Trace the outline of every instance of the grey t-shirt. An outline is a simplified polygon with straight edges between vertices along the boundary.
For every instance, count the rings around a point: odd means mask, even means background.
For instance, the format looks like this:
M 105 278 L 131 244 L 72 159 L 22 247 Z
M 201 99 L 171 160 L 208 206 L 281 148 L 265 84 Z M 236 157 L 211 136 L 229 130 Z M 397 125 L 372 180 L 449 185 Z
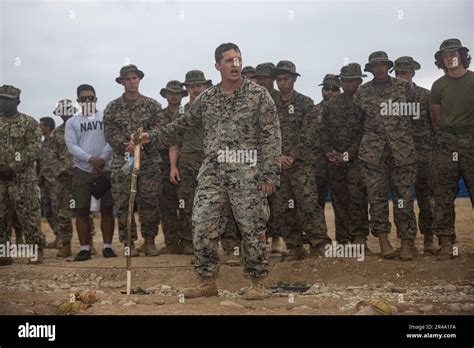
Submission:
M 111 171 L 110 167 L 112 156 L 112 149 L 105 139 L 104 130 L 103 113 L 98 111 L 91 116 L 85 116 L 79 113 L 75 115 L 66 122 L 65 139 L 67 147 L 74 159 L 74 166 L 86 172 L 92 173 L 93 169 L 92 164 L 88 162 L 92 156 L 99 156 L 106 162 L 103 171 Z

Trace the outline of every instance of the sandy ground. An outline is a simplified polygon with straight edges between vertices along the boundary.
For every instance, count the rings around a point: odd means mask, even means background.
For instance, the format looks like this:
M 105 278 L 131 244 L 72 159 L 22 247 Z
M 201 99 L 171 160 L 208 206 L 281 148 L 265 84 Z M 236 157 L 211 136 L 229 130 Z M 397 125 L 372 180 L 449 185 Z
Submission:
M 305 293 L 277 291 L 270 298 L 259 301 L 247 301 L 238 296 L 238 291 L 248 285 L 241 268 L 222 264 L 218 280 L 219 296 L 214 297 L 182 300 L 178 289 L 195 283 L 196 279 L 191 263 L 193 256 L 171 255 L 161 255 L 157 257 L 140 257 L 132 259 L 133 270 L 132 288 L 140 287 L 153 293 L 146 295 L 125 295 L 121 293 L 126 284 L 125 257 L 121 256 L 114 259 L 104 259 L 101 254 L 86 262 L 74 263 L 69 259 L 57 259 L 55 250 L 45 250 L 45 264 L 30 267 L 24 259 L 16 259 L 14 265 L 0 268 L 0 314 L 59 314 L 58 305 L 76 291 L 95 290 L 99 300 L 78 315 L 111 314 L 154 314 L 284 314 L 288 315 L 317 314 L 351 315 L 359 312 L 358 302 L 379 299 L 392 306 L 393 314 L 474 314 L 474 253 L 473 212 L 469 199 L 458 199 L 456 203 L 457 237 L 460 256 L 454 260 L 441 262 L 436 261 L 434 256 L 419 254 L 414 261 L 384 260 L 377 255 L 365 256 L 364 262 L 351 258 L 307 258 L 302 261 L 282 262 L 278 256 L 270 257 L 270 276 L 264 281 L 268 289 L 278 282 L 307 284 L 312 287 Z M 334 217 L 332 207 L 328 204 L 326 214 L 330 236 L 334 239 Z M 42 225 L 48 241 L 53 239 L 52 231 L 46 223 Z M 370 236 L 369 249 L 379 252 L 377 240 Z M 123 253 L 116 232 L 113 244 L 116 251 Z M 94 240 L 97 248 L 101 248 L 101 234 L 97 233 Z M 73 242 L 73 252 L 78 252 L 78 241 L 76 233 Z M 391 236 L 393 246 L 399 246 L 393 229 Z M 416 241 L 418 248 L 422 250 L 422 236 L 418 235 Z M 157 245 L 164 246 L 161 231 Z

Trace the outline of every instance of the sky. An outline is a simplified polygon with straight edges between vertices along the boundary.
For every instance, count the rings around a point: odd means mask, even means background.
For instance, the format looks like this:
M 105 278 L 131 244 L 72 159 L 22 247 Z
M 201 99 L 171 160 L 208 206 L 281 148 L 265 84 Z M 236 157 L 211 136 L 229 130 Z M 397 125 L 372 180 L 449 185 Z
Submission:
M 337 0 L 327 1 L 146 1 L 67 1 L 63 0 L 45 1 L 0 0 L 0 84 L 14 85 L 22 90 L 20 111 L 37 118 L 49 116 L 60 122 L 52 113 L 58 100 L 66 98 L 76 100 L 76 87 L 85 82 L 94 86 L 98 97 L 98 108 L 103 110 L 107 103 L 123 94 L 123 87 L 115 82 L 121 66 L 134 63 L 146 74 L 140 85 L 140 93 L 156 99 L 166 107 L 166 102 L 158 93 L 170 79 L 183 81 L 186 71 L 200 69 L 216 84 L 221 79 L 214 66 L 214 50 L 222 42 L 234 42 L 240 47 L 244 66 L 270 61 L 276 64 L 280 60 L 292 60 L 301 76 L 296 82 L 295 89 L 319 102 L 322 88 L 318 86 L 326 73 L 339 73 L 341 66 L 351 62 L 358 62 L 364 67 L 370 53 L 379 50 L 385 50 L 392 60 L 404 55 L 413 56 L 422 66 L 413 79 L 417 84 L 429 89 L 434 81 L 443 74 L 434 66 L 434 55 L 444 39 L 456 37 L 468 48 L 474 49 L 474 0 L 430 1 Z

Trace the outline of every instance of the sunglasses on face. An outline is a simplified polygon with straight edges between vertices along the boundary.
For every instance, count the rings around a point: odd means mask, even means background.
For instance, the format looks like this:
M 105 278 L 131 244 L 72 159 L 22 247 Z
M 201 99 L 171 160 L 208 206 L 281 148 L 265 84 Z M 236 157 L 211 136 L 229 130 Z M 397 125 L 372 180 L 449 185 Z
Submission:
M 94 101 L 95 101 L 95 96 L 82 96 L 84 97 L 80 97 L 79 99 L 81 102 Z
M 322 87 L 324 88 L 323 89 L 326 91 L 338 92 L 340 90 L 339 87 L 335 86 L 332 86 L 326 85 Z

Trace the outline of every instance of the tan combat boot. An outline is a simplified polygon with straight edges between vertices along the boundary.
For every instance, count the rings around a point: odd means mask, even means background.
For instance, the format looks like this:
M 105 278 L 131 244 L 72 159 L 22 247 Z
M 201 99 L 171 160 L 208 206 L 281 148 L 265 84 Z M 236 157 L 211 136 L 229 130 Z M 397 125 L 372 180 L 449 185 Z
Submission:
M 440 261 L 450 260 L 454 258 L 453 251 L 453 247 L 452 238 L 449 236 L 440 236 L 441 248 L 437 256 L 437 260 Z
M 207 297 L 214 296 L 218 296 L 218 291 L 215 277 L 201 277 L 199 281 L 194 285 L 188 288 L 181 289 L 181 294 L 183 294 L 185 298 Z
M 326 244 L 322 243 L 320 243 L 315 246 L 312 246 L 311 244 L 310 251 L 310 256 L 313 257 L 325 257 L 325 248 Z
M 10 257 L 0 257 L 0 266 L 5 266 L 12 265 L 13 263 L 13 259 Z
M 435 249 L 433 241 L 433 236 L 432 232 L 425 232 L 424 237 L 424 254 L 435 254 Z
M 133 241 L 131 242 L 130 253 L 131 257 L 138 257 L 139 255 L 139 253 L 135 247 L 135 245 Z M 127 246 L 126 242 L 125 244 L 124 242 L 124 248 L 128 247 Z M 126 257 L 125 253 L 124 254 Z
M 156 248 L 155 243 L 155 237 L 153 236 L 147 236 L 149 235 L 145 236 L 145 255 L 148 256 L 156 256 L 160 255 L 160 253 L 158 249 Z
M 394 251 L 388 239 L 388 233 L 379 233 L 378 236 L 381 252 L 381 256 L 386 259 L 392 259 L 396 256 Z
M 45 248 L 48 249 L 57 249 L 58 247 L 58 240 L 57 235 L 55 235 L 55 239 L 51 242 L 47 244 Z
M 144 241 L 141 245 L 136 248 L 137 251 L 140 252 L 145 252 L 145 243 Z
M 38 250 L 38 255 L 36 260 L 28 260 L 28 264 L 32 265 L 36 265 L 44 263 L 43 262 L 43 250 Z
M 186 240 L 182 240 L 180 244 L 181 248 L 180 247 L 180 252 L 185 255 L 194 255 L 194 253 L 192 241 Z
M 296 246 L 291 248 L 285 258 L 285 261 L 296 261 L 304 259 L 305 255 L 304 251 L 303 246 Z
M 414 250 L 416 250 L 416 246 L 414 244 L 414 239 L 403 239 L 401 241 L 401 245 L 400 254 L 399 256 L 401 261 L 410 261 L 413 259 L 414 255 Z
M 15 229 L 15 244 L 23 244 L 24 242 L 23 234 L 22 231 L 19 231 Z
M 245 291 L 243 295 L 243 298 L 247 300 L 261 300 L 267 298 L 271 296 L 271 292 L 266 290 L 264 285 L 262 284 L 260 279 L 258 278 L 252 278 L 251 281 L 249 288 L 245 289 Z
M 59 257 L 63 258 L 68 257 L 72 255 L 71 246 L 71 242 L 64 242 L 61 247 L 58 251 L 56 255 L 56 257 Z
M 272 253 L 280 254 L 285 252 L 286 250 L 286 246 L 284 240 L 279 236 L 274 236 L 276 237 L 272 237 L 271 252 Z
M 169 244 L 164 247 L 160 249 L 160 254 L 173 254 L 182 255 L 183 253 L 182 247 L 178 244 L 174 243 L 173 244 Z M 145 245 L 146 244 L 143 244 L 143 248 Z
M 356 244 L 360 245 L 364 245 L 364 254 L 367 255 L 373 255 L 373 254 L 369 248 L 368 249 L 367 242 L 367 238 L 362 236 L 356 236 L 353 243 Z

